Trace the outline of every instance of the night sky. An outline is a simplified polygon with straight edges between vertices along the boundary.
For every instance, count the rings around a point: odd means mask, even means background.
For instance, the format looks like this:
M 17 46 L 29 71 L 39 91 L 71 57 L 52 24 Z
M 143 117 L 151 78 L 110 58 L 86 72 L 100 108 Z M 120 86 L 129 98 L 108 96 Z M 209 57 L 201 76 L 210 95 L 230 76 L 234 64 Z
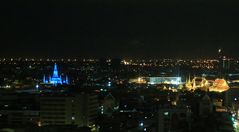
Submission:
M 8 0 L 1 4 L 1 40 L 0 57 L 91 57 L 97 57 L 95 58 L 108 57 L 139 58 L 156 58 L 171 57 L 173 58 L 212 57 L 216 56 L 217 48 L 223 48 L 228 56 L 239 57 L 239 4 L 232 1 L 225 0 L 226 2 L 219 1 L 197 0 L 26 0 L 18 0 L 12 1 Z

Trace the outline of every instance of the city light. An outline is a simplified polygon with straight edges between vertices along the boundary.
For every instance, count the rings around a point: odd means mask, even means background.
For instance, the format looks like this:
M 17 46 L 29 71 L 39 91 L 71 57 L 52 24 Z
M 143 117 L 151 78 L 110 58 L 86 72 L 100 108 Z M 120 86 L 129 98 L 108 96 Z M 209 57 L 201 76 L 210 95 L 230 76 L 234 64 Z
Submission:
M 39 60 L 38 59 L 28 58 L 24 65 L 21 65 L 22 61 L 14 58 L 1 61 L 3 66 L 11 64 L 13 68 L 6 66 L 0 87 L 2 91 L 0 101 L 2 104 L 4 113 L 0 113 L 2 117 L 14 115 L 12 108 L 21 113 L 15 117 L 24 122 L 23 117 L 19 117 L 19 115 L 26 115 L 27 120 L 38 126 L 61 125 L 66 125 L 66 122 L 70 120 L 70 124 L 81 127 L 83 123 L 78 120 L 83 120 L 86 126 L 95 131 L 111 131 L 116 128 L 113 123 L 120 119 L 125 119 L 125 121 L 121 121 L 118 129 L 132 131 L 129 125 L 138 124 L 137 129 L 141 131 L 149 131 L 153 130 L 162 131 L 166 129 L 177 129 L 175 126 L 168 123 L 174 121 L 178 124 L 180 120 L 186 124 L 182 130 L 195 130 L 192 120 L 199 124 L 210 118 L 212 122 L 220 120 L 223 127 L 231 125 L 236 131 L 238 129 L 237 112 L 232 113 L 233 119 L 228 120 L 231 111 L 237 111 L 238 96 L 237 92 L 238 88 L 239 73 L 225 73 L 225 77 L 218 75 L 217 69 L 208 69 L 207 67 L 213 65 L 215 68 L 219 62 L 212 60 L 190 60 L 178 59 L 148 60 L 130 60 L 126 62 L 121 62 L 118 67 L 108 63 L 113 63 L 115 59 L 106 59 L 106 66 L 98 60 L 92 59 L 77 60 L 73 59 L 51 59 L 51 58 Z M 175 66 L 187 65 L 188 69 L 184 71 L 179 69 L 175 70 Z M 60 117 L 58 113 L 68 113 L 66 118 Z M 16 76 L 8 75 L 6 71 L 13 71 Z M 68 80 L 67 72 L 71 78 L 71 83 L 65 85 Z M 44 76 L 43 73 L 48 74 L 52 72 L 51 76 Z M 199 70 L 192 68 L 195 66 L 204 70 Z M 9 123 L 14 119 L 7 118 Z M 56 63 L 59 63 L 59 72 Z M 54 86 L 55 81 L 60 81 Z M 85 114 L 87 110 L 91 114 Z M 35 72 L 28 72 L 34 69 Z M 211 119 L 210 114 L 215 118 Z M 26 76 L 22 74 L 22 69 Z M 153 111 L 158 111 L 156 115 Z M 187 127 L 191 124 L 192 128 Z M 83 114 L 86 118 L 82 118 Z M 178 117 L 178 120 L 173 119 Z
M 139 126 L 142 127 L 144 126 L 144 123 L 142 121 Z
M 1 20 L 0 85 L 0 132 L 4 131 L 11 132 L 19 131 L 24 132 L 66 132 L 70 131 L 75 132 L 239 132 L 239 7 L 236 1 L 228 0 L 188 0 L 184 1 L 176 0 L 72 0 L 48 0 L 44 1 L 38 0 L 3 0 Z

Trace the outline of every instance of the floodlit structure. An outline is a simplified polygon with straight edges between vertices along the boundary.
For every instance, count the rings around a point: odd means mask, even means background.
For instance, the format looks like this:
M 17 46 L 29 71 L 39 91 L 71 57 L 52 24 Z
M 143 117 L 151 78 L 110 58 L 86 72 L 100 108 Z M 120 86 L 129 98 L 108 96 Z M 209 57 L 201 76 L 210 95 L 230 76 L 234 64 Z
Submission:
M 136 79 L 130 79 L 129 82 L 131 83 L 146 84 L 154 85 L 161 84 L 167 84 L 178 85 L 182 83 L 181 81 L 181 77 L 140 77 Z
M 62 78 L 62 76 L 59 76 L 58 71 L 57 65 L 55 62 L 54 66 L 53 75 L 51 76 L 48 77 L 50 78 L 46 78 L 44 74 L 43 81 L 43 83 L 48 84 L 53 84 L 55 86 L 61 84 L 59 85 L 65 84 L 69 84 L 68 76 L 66 74 L 65 78 Z
M 208 87 L 209 85 L 208 80 L 205 79 L 207 78 L 201 77 L 194 77 L 191 82 L 190 78 L 190 76 L 188 80 L 186 80 L 186 87 L 191 90 L 192 89 L 200 88 L 204 87 Z
M 170 84 L 177 85 L 181 84 L 181 77 L 149 77 L 149 84 Z
M 209 91 L 222 92 L 226 91 L 230 88 L 229 87 L 227 83 L 224 79 L 216 79 L 211 87 L 209 87 Z
M 139 77 L 135 79 L 130 79 L 129 82 L 130 83 L 145 84 L 148 82 L 144 79 L 146 78 L 140 77 Z
M 217 92 L 222 92 L 226 91 L 230 88 L 227 83 L 225 79 L 220 79 L 218 78 L 214 80 L 207 80 L 206 78 L 202 77 L 194 77 L 191 82 L 190 77 L 187 81 L 186 79 L 185 87 L 189 90 L 201 89 Z

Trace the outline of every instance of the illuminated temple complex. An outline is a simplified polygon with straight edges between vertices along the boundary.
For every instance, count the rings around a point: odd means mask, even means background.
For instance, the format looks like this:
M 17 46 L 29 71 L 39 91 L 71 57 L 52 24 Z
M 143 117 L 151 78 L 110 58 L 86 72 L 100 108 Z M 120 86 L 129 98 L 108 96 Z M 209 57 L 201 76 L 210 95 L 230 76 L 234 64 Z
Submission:
M 218 78 L 214 80 L 208 80 L 204 77 L 195 77 L 191 80 L 190 81 L 190 76 L 189 79 L 186 80 L 186 84 L 185 85 L 188 90 L 190 90 L 201 89 L 207 91 L 222 92 L 226 91 L 230 88 L 229 87 L 226 80 L 224 79 L 220 79 Z
M 48 77 L 50 78 L 46 78 L 45 74 L 43 78 L 43 83 L 46 84 L 51 84 L 55 86 L 65 84 L 69 84 L 68 76 L 66 75 L 64 78 L 60 75 L 59 77 L 58 71 L 57 64 L 54 64 L 54 66 L 53 75 L 51 76 Z

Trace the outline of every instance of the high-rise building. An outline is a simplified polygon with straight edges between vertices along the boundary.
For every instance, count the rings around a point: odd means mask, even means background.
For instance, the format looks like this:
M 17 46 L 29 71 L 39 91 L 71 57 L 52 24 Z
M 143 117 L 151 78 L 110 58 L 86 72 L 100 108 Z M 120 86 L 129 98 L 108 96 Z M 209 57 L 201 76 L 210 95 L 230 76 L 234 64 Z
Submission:
M 191 111 L 189 109 L 179 108 L 163 108 L 158 111 L 158 122 L 157 124 L 158 128 L 158 132 L 163 132 L 176 131 L 190 131 L 191 125 Z
M 40 117 L 42 126 L 47 125 L 76 125 L 80 127 L 83 126 L 89 126 L 93 124 L 97 115 L 98 105 L 98 101 L 97 96 L 93 94 L 81 93 L 82 94 L 74 95 L 68 95 L 63 94 L 59 95 L 42 95 L 40 98 Z
M 218 64 L 219 72 L 219 76 L 223 77 L 229 72 L 231 65 L 231 60 L 226 56 L 224 54 L 222 49 L 219 49 L 218 52 L 218 56 L 219 66 Z
M 2 92 L 0 99 L 0 127 L 5 126 L 17 127 L 27 125 L 37 125 L 39 121 L 39 109 L 37 105 L 38 101 L 37 97 L 35 95 L 25 94 L 27 93 L 21 94 L 23 93 L 18 94 L 14 93 L 7 93 L 3 94 Z

